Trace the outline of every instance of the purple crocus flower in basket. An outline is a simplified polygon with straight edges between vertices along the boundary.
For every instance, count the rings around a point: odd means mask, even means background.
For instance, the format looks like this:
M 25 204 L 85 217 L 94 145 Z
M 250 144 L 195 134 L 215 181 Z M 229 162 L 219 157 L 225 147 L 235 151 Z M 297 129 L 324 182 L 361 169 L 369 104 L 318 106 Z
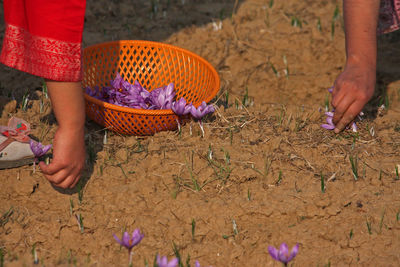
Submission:
M 110 81 L 111 87 L 112 87 L 116 89 L 120 89 L 122 86 L 121 82 L 122 84 L 123 79 L 119 72 L 117 72 L 116 75 L 115 79 Z
M 174 85 L 175 84 L 171 83 L 170 84 L 164 87 L 160 90 L 156 89 L 154 90 L 158 90 L 153 94 L 152 100 L 153 104 L 158 108 L 156 109 L 171 109 L 171 107 L 173 100 L 175 96 Z
M 91 87 L 86 87 L 85 89 L 85 93 L 92 97 L 96 97 L 97 93 L 99 90 L 98 91 L 98 86 L 95 86 L 94 89 L 90 88 Z
M 272 246 L 270 246 L 268 247 L 268 251 L 271 256 L 274 260 L 282 262 L 285 265 L 283 266 L 287 266 L 290 261 L 296 256 L 299 250 L 299 244 L 296 244 L 292 249 L 290 253 L 288 247 L 286 243 L 282 243 L 280 246 L 279 250 Z
M 179 261 L 178 258 L 175 257 L 169 261 L 168 260 L 166 256 L 161 257 L 158 255 L 157 254 L 156 262 L 158 267 L 174 267 L 178 266 Z

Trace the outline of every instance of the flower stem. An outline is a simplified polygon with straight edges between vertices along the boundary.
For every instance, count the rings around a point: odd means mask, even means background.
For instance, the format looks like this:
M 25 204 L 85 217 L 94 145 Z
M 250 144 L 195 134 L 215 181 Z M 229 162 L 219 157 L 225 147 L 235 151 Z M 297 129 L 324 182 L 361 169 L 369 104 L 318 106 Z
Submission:
M 127 266 L 132 267 L 133 266 L 132 261 L 133 251 L 131 250 L 129 250 L 129 265 Z
M 203 139 L 204 138 L 204 134 L 205 136 L 203 125 L 201 120 L 198 121 L 202 134 Z

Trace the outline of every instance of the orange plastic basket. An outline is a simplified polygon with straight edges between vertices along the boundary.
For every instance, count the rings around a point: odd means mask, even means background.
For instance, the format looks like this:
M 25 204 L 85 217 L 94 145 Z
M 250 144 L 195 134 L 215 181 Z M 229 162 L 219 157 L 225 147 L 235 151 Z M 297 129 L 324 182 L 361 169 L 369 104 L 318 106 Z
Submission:
M 132 41 L 128 40 L 103 43 L 85 48 L 83 52 L 83 88 L 97 86 L 101 87 L 110 85 L 110 80 L 114 79 L 117 71 L 127 81 L 132 83 L 136 80 L 149 91 L 169 84 L 174 82 L 177 99 L 184 97 L 188 103 L 192 102 L 196 106 L 200 105 L 202 101 L 208 102 L 214 98 L 219 90 L 220 80 L 216 71 L 206 60 L 191 52 L 178 47 L 161 43 L 148 41 Z M 129 135 L 151 135 L 160 131 L 177 129 L 177 116 L 170 110 L 151 110 L 127 108 L 104 102 L 85 94 L 86 112 L 88 117 L 107 128 L 118 133 Z

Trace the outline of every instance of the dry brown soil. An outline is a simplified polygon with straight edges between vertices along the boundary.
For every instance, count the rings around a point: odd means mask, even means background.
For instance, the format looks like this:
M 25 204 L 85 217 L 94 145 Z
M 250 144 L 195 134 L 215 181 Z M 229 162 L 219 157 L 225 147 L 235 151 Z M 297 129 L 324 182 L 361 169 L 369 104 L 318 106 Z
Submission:
M 31 166 L 0 171 L 0 247 L 5 266 L 33 266 L 32 249 L 35 245 L 40 264 L 46 266 L 127 266 L 128 253 L 116 243 L 111 234 L 139 228 L 146 236 L 134 250 L 134 266 L 144 266 L 147 259 L 151 266 L 156 253 L 173 257 L 173 242 L 185 262 L 190 254 L 191 267 L 196 259 L 204 266 L 280 266 L 268 256 L 267 247 L 285 242 L 292 246 L 299 242 L 300 250 L 294 261 L 294 266 L 400 266 L 400 181 L 395 169 L 400 163 L 400 34 L 394 33 L 379 38 L 379 60 L 377 90 L 357 134 L 347 131 L 337 135 L 322 128 L 327 91 L 343 68 L 345 58 L 343 24 L 340 14 L 333 22 L 334 10 L 342 1 L 293 0 L 275 1 L 270 8 L 271 0 L 212 0 L 162 0 L 157 1 L 99 0 L 88 2 L 84 38 L 85 46 L 110 40 L 141 39 L 160 41 L 176 45 L 201 55 L 215 67 L 221 77 L 221 90 L 215 102 L 218 110 L 205 121 L 205 137 L 201 138 L 198 124 L 185 124 L 181 136 L 174 132 L 164 132 L 148 137 L 122 136 L 107 131 L 107 143 L 103 142 L 105 130 L 91 121 L 86 123 L 88 159 L 82 183 L 71 192 L 53 188 L 41 174 Z M 46 143 L 51 142 L 57 126 L 48 101 L 41 94 L 41 79 L 2 66 L 0 70 L 1 98 L 1 123 L 5 124 L 11 114 L 25 119 L 33 126 L 32 135 Z M 21 107 L 22 97 L 27 90 L 30 98 L 26 112 Z M 353 176 L 350 158 L 357 159 L 358 179 Z M 83 216 L 83 234 L 78 227 L 75 215 Z M 325 185 L 325 193 L 321 189 L 321 174 Z M 44 109 L 40 110 L 40 101 L 45 101 Z M 377 109 L 382 104 L 386 105 L 385 109 Z

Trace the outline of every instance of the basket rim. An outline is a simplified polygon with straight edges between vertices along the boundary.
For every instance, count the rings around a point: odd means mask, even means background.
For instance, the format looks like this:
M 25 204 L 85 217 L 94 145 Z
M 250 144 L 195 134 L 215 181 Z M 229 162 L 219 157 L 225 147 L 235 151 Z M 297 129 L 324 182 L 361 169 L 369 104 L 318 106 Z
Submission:
M 112 41 L 95 44 L 88 46 L 83 49 L 83 54 L 86 49 L 93 49 L 97 47 L 106 45 L 123 44 L 129 44 L 136 43 L 134 44 L 152 45 L 154 46 L 171 48 L 187 54 L 200 60 L 209 68 L 216 80 L 216 87 L 217 89 L 215 94 L 208 97 L 204 100 L 207 103 L 213 99 L 218 93 L 220 89 L 220 78 L 217 72 L 213 66 L 207 60 L 200 56 L 186 49 L 173 45 L 160 42 L 144 40 L 118 40 L 116 41 Z M 104 108 L 107 108 L 122 112 L 129 113 L 144 115 L 175 115 L 175 113 L 170 109 L 155 110 L 141 109 L 136 109 L 117 105 L 106 102 L 100 100 L 90 96 L 84 92 L 84 98 L 89 101 Z

